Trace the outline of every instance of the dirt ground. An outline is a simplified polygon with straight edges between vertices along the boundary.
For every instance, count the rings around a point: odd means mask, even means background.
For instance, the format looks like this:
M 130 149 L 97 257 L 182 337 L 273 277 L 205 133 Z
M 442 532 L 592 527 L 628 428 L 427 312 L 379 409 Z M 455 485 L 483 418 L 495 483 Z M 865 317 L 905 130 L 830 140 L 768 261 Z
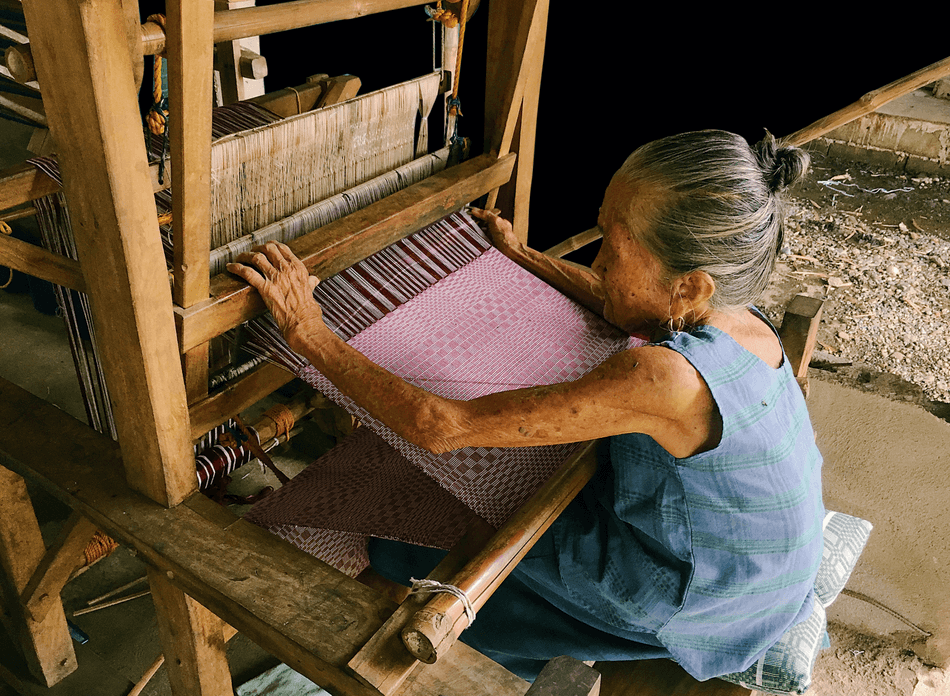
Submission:
M 762 306 L 773 321 L 780 322 L 784 306 L 798 292 L 826 299 L 816 358 L 825 370 L 852 364 L 891 374 L 895 392 L 938 413 L 948 399 L 950 314 L 950 179 L 876 169 L 861 163 L 814 156 L 809 177 L 790 192 L 786 241 L 773 280 Z M 842 624 L 830 624 L 831 648 L 820 652 L 808 696 L 950 696 L 950 679 L 942 669 L 925 664 L 905 645 L 856 633 Z

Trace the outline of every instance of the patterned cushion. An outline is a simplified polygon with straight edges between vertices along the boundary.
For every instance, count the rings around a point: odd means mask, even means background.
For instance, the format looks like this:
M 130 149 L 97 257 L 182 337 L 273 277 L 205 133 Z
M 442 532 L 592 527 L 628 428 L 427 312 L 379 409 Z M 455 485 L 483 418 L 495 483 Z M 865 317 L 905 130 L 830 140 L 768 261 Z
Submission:
M 773 694 L 803 694 L 810 685 L 812 670 L 820 648 L 826 647 L 826 607 L 833 602 L 845 585 L 869 536 L 872 526 L 869 522 L 841 513 L 829 512 L 824 519 L 824 551 L 815 582 L 815 597 L 812 615 L 803 622 L 793 627 L 753 665 L 743 672 L 725 675 L 721 679 L 752 689 Z

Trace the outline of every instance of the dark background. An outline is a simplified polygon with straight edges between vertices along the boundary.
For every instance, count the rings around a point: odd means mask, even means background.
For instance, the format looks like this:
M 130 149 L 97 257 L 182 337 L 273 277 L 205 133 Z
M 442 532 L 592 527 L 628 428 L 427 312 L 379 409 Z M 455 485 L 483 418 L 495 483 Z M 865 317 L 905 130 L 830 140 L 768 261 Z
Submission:
M 910 28 L 898 28 L 899 7 L 891 5 L 887 14 L 852 5 L 835 17 L 825 7 L 769 6 L 748 10 L 696 11 L 683 4 L 585 3 L 551 0 L 542 86 L 530 220 L 530 243 L 541 250 L 594 224 L 604 189 L 612 173 L 638 144 L 677 131 L 717 127 L 734 131 L 755 142 L 767 128 L 776 136 L 786 135 L 858 99 L 863 94 L 946 56 L 935 20 L 923 13 L 908 17 Z M 269 63 L 268 91 L 301 82 L 312 72 L 359 75 L 364 92 L 427 72 L 432 66 L 432 30 L 421 6 L 354 20 L 262 37 L 262 51 Z M 467 27 L 460 91 L 464 115 L 459 130 L 474 140 L 476 153 L 481 150 L 486 26 L 489 0 L 485 0 Z

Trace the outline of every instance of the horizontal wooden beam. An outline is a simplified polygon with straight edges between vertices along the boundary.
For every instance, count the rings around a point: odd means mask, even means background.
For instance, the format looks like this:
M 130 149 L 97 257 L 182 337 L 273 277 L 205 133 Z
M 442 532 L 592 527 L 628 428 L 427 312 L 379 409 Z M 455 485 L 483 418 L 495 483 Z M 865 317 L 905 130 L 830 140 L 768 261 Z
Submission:
M 6 266 L 12 269 L 85 293 L 85 282 L 79 262 L 58 254 L 53 253 L 33 244 L 20 240 L 8 235 L 0 234 L 0 266 Z
M 500 158 L 487 154 L 445 170 L 344 218 L 324 226 L 288 244 L 315 276 L 328 277 L 350 266 L 360 260 L 459 209 L 465 204 L 507 182 L 513 169 L 515 154 Z M 227 272 L 212 278 L 210 299 L 188 308 L 175 307 L 181 352 L 185 352 L 263 313 L 265 308 L 258 294 L 244 282 Z
M 379 696 L 355 677 L 346 665 L 397 607 L 392 601 L 258 527 L 235 517 L 231 512 L 198 493 L 174 508 L 166 508 L 127 487 L 117 443 L 11 383 L 0 381 L 0 465 L 32 479 L 122 543 L 131 547 L 143 561 L 162 572 L 179 588 L 282 661 L 333 692 L 349 696 Z M 410 696 L 522 696 L 529 685 L 462 643 L 447 658 L 415 675 L 400 693 Z
M 263 363 L 246 374 L 231 381 L 220 391 L 194 404 L 189 408 L 192 439 L 198 439 L 215 427 L 259 401 L 293 379 L 294 375 L 285 369 L 270 363 Z
M 29 164 L 23 163 L 0 171 L 0 211 L 9 209 L 38 199 L 62 191 L 61 185 L 56 181 Z M 152 185 L 155 192 L 169 188 L 170 184 L 171 171 L 170 162 L 166 161 L 163 182 L 159 182 L 159 167 L 157 163 L 150 165 L 150 176 L 152 180 Z
M 29 164 L 23 163 L 0 171 L 0 210 L 4 210 L 18 206 L 60 191 L 61 187 L 59 183 Z
M 295 0 L 274 5 L 215 12 L 214 33 L 214 43 L 279 32 L 315 25 L 356 18 L 373 14 L 425 4 L 429 0 Z

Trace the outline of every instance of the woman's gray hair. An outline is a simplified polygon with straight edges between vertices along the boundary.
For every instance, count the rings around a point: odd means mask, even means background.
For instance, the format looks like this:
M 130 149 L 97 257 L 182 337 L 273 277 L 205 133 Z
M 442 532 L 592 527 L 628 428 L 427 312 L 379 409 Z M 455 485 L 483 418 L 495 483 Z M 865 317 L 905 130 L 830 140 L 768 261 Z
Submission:
M 809 162 L 808 154 L 796 147 L 780 146 L 770 134 L 752 148 L 743 137 L 725 131 L 707 130 L 673 135 L 639 147 L 625 162 L 615 176 L 626 182 L 654 184 L 662 194 L 646 232 L 639 241 L 664 265 L 672 280 L 698 269 L 707 272 L 716 281 L 716 291 L 710 301 L 711 308 L 728 311 L 748 306 L 765 290 L 784 236 L 782 191 L 803 177 Z

